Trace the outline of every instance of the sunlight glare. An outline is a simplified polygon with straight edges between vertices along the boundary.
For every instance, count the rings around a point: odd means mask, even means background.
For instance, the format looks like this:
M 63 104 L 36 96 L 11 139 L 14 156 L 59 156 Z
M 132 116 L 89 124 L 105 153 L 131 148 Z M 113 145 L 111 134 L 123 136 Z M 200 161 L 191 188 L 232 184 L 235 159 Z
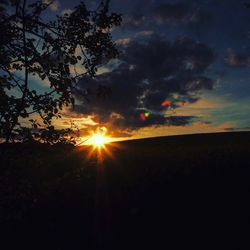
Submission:
M 96 147 L 103 147 L 105 143 L 105 137 L 103 135 L 99 134 L 94 134 L 91 141 L 92 141 L 92 144 Z

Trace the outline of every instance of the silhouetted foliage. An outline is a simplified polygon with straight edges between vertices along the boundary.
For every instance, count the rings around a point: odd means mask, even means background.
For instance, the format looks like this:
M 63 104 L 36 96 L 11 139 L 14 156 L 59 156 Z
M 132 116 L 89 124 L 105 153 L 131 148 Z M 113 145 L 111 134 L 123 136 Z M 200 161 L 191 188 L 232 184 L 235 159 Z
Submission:
M 52 125 L 52 118 L 61 118 L 60 111 L 65 106 L 74 105 L 74 99 L 72 92 L 80 78 L 84 75 L 94 76 L 99 66 L 105 63 L 110 59 L 117 57 L 118 53 L 110 33 L 112 27 L 120 25 L 121 16 L 115 13 L 109 14 L 109 0 L 103 0 L 95 11 L 88 10 L 83 1 L 70 12 L 57 16 L 54 21 L 44 15 L 52 1 L 38 0 L 29 5 L 26 0 L 5 0 L 0 3 L 0 101 L 0 137 L 7 142 L 38 138 L 43 139 L 51 137 L 50 142 L 58 141 L 60 137 L 70 130 L 64 131 L 60 134 Z M 42 81 L 48 86 L 43 86 L 44 91 L 34 87 L 34 81 Z

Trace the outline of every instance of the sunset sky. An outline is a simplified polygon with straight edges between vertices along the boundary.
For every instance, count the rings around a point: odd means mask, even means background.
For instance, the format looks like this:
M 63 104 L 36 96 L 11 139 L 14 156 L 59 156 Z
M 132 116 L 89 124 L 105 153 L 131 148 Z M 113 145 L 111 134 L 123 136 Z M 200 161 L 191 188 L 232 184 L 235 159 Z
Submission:
M 76 100 L 76 106 L 74 110 L 70 109 L 65 110 L 63 119 L 56 121 L 57 127 L 68 127 L 71 120 L 78 124 L 83 137 L 90 130 L 94 130 L 98 127 L 106 127 L 110 136 L 124 139 L 179 134 L 245 130 L 250 130 L 250 69 L 250 10 L 244 5 L 244 1 L 234 0 L 187 0 L 183 1 L 169 0 L 111 0 L 110 11 L 121 13 L 123 17 L 123 24 L 112 31 L 113 37 L 121 53 L 120 57 L 101 67 L 96 78 L 92 79 L 86 77 L 79 82 L 79 87 L 75 94 Z M 70 12 L 79 1 L 73 0 L 69 1 L 58 0 L 50 8 L 48 16 Z M 94 93 L 98 86 L 110 87 L 111 91 L 106 98 L 98 98 Z M 39 89 L 47 89 L 47 83 L 34 78 L 34 86 Z M 94 9 L 99 1 L 85 1 L 89 7 Z M 87 88 L 90 93 L 88 102 L 83 96 Z

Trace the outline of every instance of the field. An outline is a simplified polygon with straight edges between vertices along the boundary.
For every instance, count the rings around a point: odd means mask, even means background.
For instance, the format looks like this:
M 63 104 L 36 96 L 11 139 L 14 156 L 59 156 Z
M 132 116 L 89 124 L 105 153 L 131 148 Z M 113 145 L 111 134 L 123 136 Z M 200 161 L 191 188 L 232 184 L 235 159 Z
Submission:
M 236 244 L 238 250 L 249 237 L 250 199 L 250 132 L 225 133 L 192 135 L 153 138 L 114 143 L 107 146 L 109 153 L 101 153 L 103 158 L 99 159 L 95 150 L 90 157 L 91 146 L 74 148 L 70 146 L 22 145 L 0 145 L 0 209 L 1 249 L 140 249 L 162 249 L 195 246 L 201 249 L 218 247 L 223 248 Z

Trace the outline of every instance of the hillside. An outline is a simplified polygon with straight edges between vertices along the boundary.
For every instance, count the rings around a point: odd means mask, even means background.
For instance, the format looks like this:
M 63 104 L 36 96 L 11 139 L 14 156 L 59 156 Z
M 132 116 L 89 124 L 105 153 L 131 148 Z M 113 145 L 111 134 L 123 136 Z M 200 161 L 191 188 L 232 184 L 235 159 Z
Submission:
M 250 132 L 238 132 L 236 133 L 225 133 L 162 137 L 121 142 L 107 145 L 110 153 L 105 155 L 103 161 L 98 163 L 95 154 L 88 158 L 91 147 L 72 148 L 20 145 L 7 148 L 1 145 L 1 198 L 0 203 L 2 235 L 6 245 L 5 249 L 65 249 L 141 249 L 148 247 L 155 249 L 184 245 L 196 245 L 202 248 L 215 245 L 225 247 L 234 243 L 239 244 L 249 234 L 250 148 Z

